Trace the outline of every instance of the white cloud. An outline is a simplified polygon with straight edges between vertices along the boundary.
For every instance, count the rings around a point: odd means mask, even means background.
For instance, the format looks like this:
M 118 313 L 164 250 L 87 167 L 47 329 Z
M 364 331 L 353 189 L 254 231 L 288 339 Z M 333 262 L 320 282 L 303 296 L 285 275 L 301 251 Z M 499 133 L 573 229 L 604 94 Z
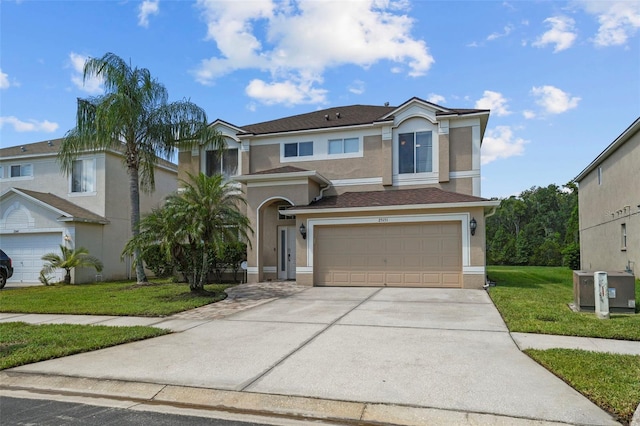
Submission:
M 78 89 L 90 94 L 97 94 L 102 93 L 103 89 L 102 84 L 102 79 L 91 76 L 85 80 L 83 77 L 84 66 L 88 57 L 72 52 L 68 55 L 74 72 L 71 77 L 71 80 Z
M 5 116 L 0 118 L 0 128 L 2 128 L 5 124 L 13 126 L 15 132 L 53 132 L 58 129 L 59 125 L 57 123 L 46 120 L 42 121 L 38 121 L 33 119 L 30 119 L 26 121 L 23 121 L 14 116 Z
M 0 68 L 0 89 L 6 89 L 10 87 L 11 85 L 10 80 L 9 82 L 8 74 L 4 73 Z
M 536 117 L 536 113 L 533 111 L 529 110 L 525 110 L 524 112 L 523 110 L 523 115 L 525 119 L 532 119 Z
M 356 80 L 349 86 L 348 90 L 352 93 L 359 95 L 363 94 L 365 91 L 365 82 L 361 80 Z
M 487 41 L 492 41 L 496 39 L 504 37 L 508 35 L 513 31 L 514 27 L 512 25 L 509 25 L 505 26 L 502 33 L 498 33 L 498 32 L 490 34 L 491 35 L 487 36 Z
M 489 109 L 498 116 L 505 116 L 511 114 L 511 111 L 508 110 L 507 101 L 501 93 L 487 90 L 485 90 L 482 98 L 475 102 L 475 108 L 482 109 Z
M 148 28 L 149 24 L 149 15 L 158 15 L 159 11 L 159 0 L 144 0 L 140 5 L 139 10 L 138 19 L 138 25 L 143 27 Z
M 596 16 L 600 25 L 597 33 L 593 41 L 596 46 L 602 47 L 625 44 L 629 38 L 637 32 L 640 27 L 640 2 L 636 1 L 579 1 L 586 12 Z
M 280 104 L 290 105 L 303 104 L 310 104 L 325 103 L 327 91 L 323 89 L 313 88 L 306 82 L 298 84 L 291 81 L 268 83 L 258 79 L 253 79 L 245 89 L 248 96 L 261 102 L 267 105 Z
M 445 103 L 446 101 L 445 97 L 441 95 L 433 93 L 429 94 L 426 100 L 429 102 L 440 105 Z
M 545 19 L 544 22 L 551 26 L 549 30 L 536 39 L 531 45 L 535 47 L 544 47 L 550 44 L 555 44 L 554 53 L 567 49 L 572 46 L 577 37 L 575 30 L 575 22 L 572 18 L 564 16 L 556 16 Z
M 536 98 L 536 103 L 542 107 L 543 107 L 545 112 L 551 114 L 558 114 L 563 113 L 571 109 L 576 108 L 581 98 L 579 97 L 571 97 L 570 94 L 565 92 L 558 88 L 548 85 L 543 86 L 533 87 L 531 90 L 532 95 Z
M 236 1 L 199 0 L 198 4 L 208 27 L 207 38 L 216 43 L 219 54 L 203 61 L 194 72 L 197 81 L 203 84 L 211 84 L 219 77 L 240 69 L 258 69 L 269 73 L 271 80 L 267 85 L 277 87 L 306 86 L 315 91 L 325 92 L 315 85 L 319 84 L 326 69 L 351 64 L 366 68 L 381 61 L 390 61 L 393 65 L 391 72 L 406 72 L 411 76 L 422 76 L 429 70 L 434 61 L 424 41 L 416 39 L 409 34 L 415 21 L 407 15 L 409 3 L 374 0 L 341 2 L 338 8 L 328 6 L 338 4 L 319 1 L 294 1 L 258 0 L 250 2 Z M 300 98 L 295 90 L 288 90 L 293 96 L 290 100 L 278 97 L 273 100 L 279 103 L 296 103 Z M 255 93 L 256 85 L 252 86 L 247 92 Z M 310 99 L 319 96 L 315 95 L 303 98 Z
M 521 156 L 524 152 L 524 146 L 529 141 L 515 137 L 510 126 L 497 126 L 496 128 L 487 130 L 484 137 L 481 154 L 481 163 L 484 165 L 499 159 L 505 159 L 514 156 Z

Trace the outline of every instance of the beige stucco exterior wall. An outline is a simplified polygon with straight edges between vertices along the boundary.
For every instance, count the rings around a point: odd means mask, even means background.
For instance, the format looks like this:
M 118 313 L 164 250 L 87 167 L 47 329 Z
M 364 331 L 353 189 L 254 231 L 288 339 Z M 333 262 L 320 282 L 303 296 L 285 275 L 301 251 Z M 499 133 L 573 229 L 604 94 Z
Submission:
M 448 158 L 451 172 L 468 171 L 472 170 L 472 127 L 463 127 L 461 128 L 450 128 L 449 143 L 450 154 Z
M 581 268 L 585 270 L 598 270 L 621 271 L 630 265 L 635 272 L 636 277 L 640 277 L 640 186 L 637 181 L 640 174 L 640 132 L 637 132 L 599 165 L 602 171 L 602 182 L 598 184 L 598 167 L 594 169 L 579 182 L 579 209 L 581 256 Z M 626 249 L 622 247 L 622 224 L 626 224 L 627 245 Z

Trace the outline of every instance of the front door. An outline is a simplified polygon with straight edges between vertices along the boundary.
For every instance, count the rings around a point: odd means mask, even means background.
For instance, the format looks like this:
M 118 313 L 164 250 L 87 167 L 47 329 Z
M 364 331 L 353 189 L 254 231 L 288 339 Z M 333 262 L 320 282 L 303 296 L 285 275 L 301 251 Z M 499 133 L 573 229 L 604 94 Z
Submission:
M 295 243 L 296 237 L 295 230 L 296 230 L 295 226 L 278 226 L 278 279 L 285 280 L 296 278 L 296 247 Z

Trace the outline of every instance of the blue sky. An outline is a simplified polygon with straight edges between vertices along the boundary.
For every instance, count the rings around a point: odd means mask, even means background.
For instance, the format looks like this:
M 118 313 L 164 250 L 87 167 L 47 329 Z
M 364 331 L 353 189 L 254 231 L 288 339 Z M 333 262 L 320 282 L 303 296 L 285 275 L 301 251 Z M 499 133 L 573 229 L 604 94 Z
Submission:
M 0 1 L 0 135 L 2 148 L 61 137 L 75 125 L 76 98 L 100 94 L 100 81 L 82 81 L 81 72 L 85 57 L 99 57 L 110 51 L 138 66 L 148 68 L 168 89 L 171 100 L 189 98 L 207 111 L 210 121 L 220 118 L 239 126 L 335 106 L 357 104 L 398 105 L 415 96 L 452 108 L 490 108 L 492 112 L 483 144 L 483 197 L 506 197 L 534 186 L 563 185 L 574 177 L 640 115 L 640 1 L 388 1 L 384 0 L 324 1 L 263 0 L 247 1 Z

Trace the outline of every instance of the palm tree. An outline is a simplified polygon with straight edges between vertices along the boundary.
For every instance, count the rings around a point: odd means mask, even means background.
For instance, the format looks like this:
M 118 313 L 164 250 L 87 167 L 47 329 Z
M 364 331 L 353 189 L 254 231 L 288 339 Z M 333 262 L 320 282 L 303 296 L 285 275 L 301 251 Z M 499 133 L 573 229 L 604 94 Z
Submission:
M 136 249 L 143 253 L 154 245 L 159 246 L 169 262 L 176 264 L 186 274 L 191 290 L 195 292 L 203 291 L 210 261 L 210 252 L 221 253 L 225 244 L 243 239 L 247 240 L 247 232 L 251 231 L 248 218 L 238 208 L 246 202 L 241 191 L 229 182 L 221 174 L 209 177 L 201 173 L 196 176 L 188 174 L 190 181 L 182 181 L 183 189 L 179 192 L 168 196 L 165 204 L 161 209 L 157 209 L 143 219 L 140 224 L 140 234 L 132 238 L 125 247 L 125 255 Z
M 59 160 L 62 170 L 67 174 L 72 172 L 73 162 L 82 151 L 98 151 L 113 149 L 124 153 L 124 161 L 129 177 L 130 201 L 130 223 L 132 235 L 137 235 L 140 218 L 140 190 L 150 192 L 154 190 L 154 170 L 159 158 L 169 159 L 179 146 L 193 146 L 199 143 L 212 143 L 219 153 L 224 147 L 224 139 L 219 133 L 209 127 L 205 110 L 187 100 L 168 103 L 168 93 L 165 86 L 152 77 L 148 69 L 132 67 L 114 53 L 108 53 L 100 58 L 90 58 L 85 62 L 83 78 L 97 77 L 103 80 L 105 93 L 100 96 L 78 100 L 76 126 L 66 134 L 59 151 Z M 142 264 L 136 261 L 136 278 L 139 283 L 147 281 Z M 134 251 L 134 259 L 139 258 L 139 253 Z
M 101 272 L 103 268 L 103 264 L 98 258 L 91 256 L 86 248 L 82 247 L 75 249 L 68 248 L 64 245 L 60 245 L 61 254 L 53 253 L 48 253 L 42 256 L 42 260 L 48 262 L 41 271 L 41 275 L 45 276 L 57 269 L 63 269 L 66 271 L 64 279 L 65 284 L 70 284 L 71 280 L 71 269 L 78 267 L 91 267 L 95 268 L 97 272 Z

